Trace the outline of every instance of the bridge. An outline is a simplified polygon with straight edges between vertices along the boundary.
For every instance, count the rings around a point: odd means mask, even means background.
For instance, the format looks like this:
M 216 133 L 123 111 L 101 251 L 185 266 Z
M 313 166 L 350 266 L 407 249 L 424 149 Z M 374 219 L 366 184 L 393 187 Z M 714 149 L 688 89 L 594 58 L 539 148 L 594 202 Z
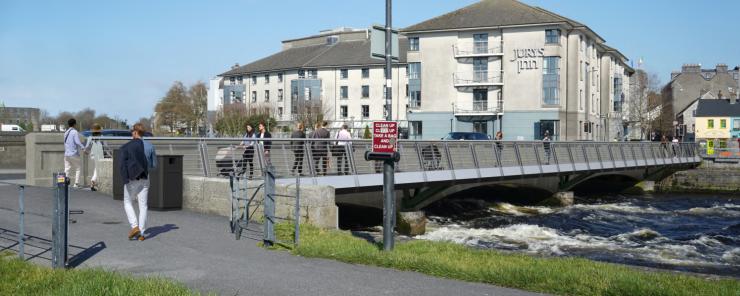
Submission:
M 659 180 L 675 171 L 694 167 L 702 160 L 694 143 L 623 142 L 553 142 L 531 141 L 432 141 L 399 140 L 397 149 L 401 156 L 396 166 L 395 178 L 397 197 L 402 209 L 413 210 L 422 208 L 448 195 L 478 186 L 503 184 L 536 188 L 553 193 L 570 190 L 576 186 L 590 180 L 612 176 L 620 176 L 636 183 L 646 180 Z M 328 185 L 335 189 L 338 204 L 346 204 L 382 208 L 382 163 L 364 160 L 364 152 L 371 149 L 371 140 L 352 140 L 340 147 L 331 139 L 297 139 L 273 138 L 256 141 L 253 147 L 254 179 L 261 179 L 263 170 L 270 166 L 276 174 L 276 183 L 291 184 L 299 181 L 303 184 Z M 146 139 L 154 144 L 159 154 L 183 155 L 183 174 L 211 177 L 227 177 L 230 172 L 249 174 L 248 166 L 243 157 L 245 149 L 240 138 L 174 138 L 157 137 Z M 103 136 L 104 149 L 114 150 L 129 139 Z M 315 162 L 322 157 L 328 160 L 327 170 L 323 172 L 323 165 Z

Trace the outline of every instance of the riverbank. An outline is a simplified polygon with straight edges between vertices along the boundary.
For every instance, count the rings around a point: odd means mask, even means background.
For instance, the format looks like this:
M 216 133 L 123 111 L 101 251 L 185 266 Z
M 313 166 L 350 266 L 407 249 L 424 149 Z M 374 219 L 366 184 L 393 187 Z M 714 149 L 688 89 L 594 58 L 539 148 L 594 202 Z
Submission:
M 656 192 L 671 193 L 710 193 L 733 194 L 740 193 L 740 164 L 732 164 L 716 163 L 708 161 L 703 161 L 701 165 L 694 169 L 677 172 L 657 183 L 655 187 Z
M 471 248 L 454 243 L 417 240 L 398 243 L 392 252 L 383 252 L 379 245 L 353 236 L 348 231 L 322 230 L 307 226 L 301 228 L 301 244 L 290 252 L 300 256 L 331 259 L 349 263 L 378 266 L 423 273 L 439 277 L 504 286 L 532 291 L 566 295 L 735 295 L 740 289 L 740 281 L 731 279 L 716 280 L 666 272 L 647 272 L 626 266 L 569 257 L 558 258 L 534 256 Z M 280 239 L 289 240 L 292 236 L 292 225 L 282 224 L 277 227 Z

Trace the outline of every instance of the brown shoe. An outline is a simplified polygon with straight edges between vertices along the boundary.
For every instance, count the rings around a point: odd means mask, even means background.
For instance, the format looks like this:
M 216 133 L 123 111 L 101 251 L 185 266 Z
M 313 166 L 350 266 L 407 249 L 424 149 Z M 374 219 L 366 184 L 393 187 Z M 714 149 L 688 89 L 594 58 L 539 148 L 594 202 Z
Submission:
M 135 237 L 140 234 L 140 230 L 138 226 L 133 228 L 132 228 L 128 234 L 128 239 L 130 240 L 134 238 Z
M 143 235 L 139 235 L 138 240 L 140 241 L 144 241 L 145 239 L 144 235 L 142 234 Z

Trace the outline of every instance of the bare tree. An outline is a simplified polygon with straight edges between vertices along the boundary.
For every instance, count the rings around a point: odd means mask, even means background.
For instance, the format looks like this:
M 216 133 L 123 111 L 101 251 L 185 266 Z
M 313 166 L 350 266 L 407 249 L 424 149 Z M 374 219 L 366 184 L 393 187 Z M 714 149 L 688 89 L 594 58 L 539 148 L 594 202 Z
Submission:
M 190 108 L 187 114 L 188 127 L 192 134 L 204 134 L 207 120 L 206 116 L 207 112 L 207 87 L 204 82 L 199 81 L 189 87 L 187 101 Z
M 628 112 L 629 123 L 632 127 L 640 130 L 640 139 L 646 139 L 654 128 L 654 123 L 656 120 L 656 107 L 659 111 L 662 107 L 658 98 L 660 97 L 660 89 L 659 91 L 660 80 L 657 74 L 653 73 L 648 73 L 641 69 L 638 69 L 631 79 L 630 84 L 630 97 L 627 108 Z

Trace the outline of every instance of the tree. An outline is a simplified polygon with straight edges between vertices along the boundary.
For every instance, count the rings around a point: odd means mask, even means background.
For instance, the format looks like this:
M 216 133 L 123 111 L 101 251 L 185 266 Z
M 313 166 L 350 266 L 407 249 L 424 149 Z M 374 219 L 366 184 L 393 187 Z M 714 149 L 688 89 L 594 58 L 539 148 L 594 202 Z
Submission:
M 242 135 L 247 121 L 247 110 L 245 105 L 240 103 L 235 103 L 233 104 L 225 105 L 222 112 L 217 117 L 214 129 L 221 135 L 224 136 L 236 137 Z
M 659 92 L 660 79 L 656 73 L 648 73 L 639 68 L 633 75 L 630 82 L 630 99 L 628 103 L 628 118 L 633 128 L 639 129 L 640 133 L 640 139 L 646 139 L 654 129 L 654 122 L 656 121 L 655 110 L 661 108 L 660 101 L 654 98 L 660 97 Z
M 369 125 L 366 125 L 364 131 L 363 139 L 371 139 L 372 137 L 371 131 L 370 130 Z
M 206 116 L 207 112 L 207 87 L 203 82 L 199 81 L 189 87 L 187 100 L 190 112 L 186 114 L 189 128 L 192 134 L 204 134 L 207 120 Z
M 96 111 L 90 108 L 86 108 L 80 111 L 79 111 L 75 114 L 75 118 L 77 122 L 77 129 L 81 131 L 86 130 L 91 128 L 95 118 Z
M 55 120 L 55 123 L 58 125 L 62 125 L 66 127 L 68 120 L 75 117 L 75 115 L 69 112 L 65 111 L 59 113 Z
M 146 130 L 151 131 L 152 131 L 152 122 L 150 118 L 145 117 L 141 117 L 137 122 L 142 124 Z
M 169 133 L 174 134 L 176 130 L 184 125 L 187 126 L 189 101 L 186 89 L 182 82 L 175 81 L 166 94 L 155 106 L 156 117 L 155 122 L 157 127 L 164 126 L 168 127 Z

